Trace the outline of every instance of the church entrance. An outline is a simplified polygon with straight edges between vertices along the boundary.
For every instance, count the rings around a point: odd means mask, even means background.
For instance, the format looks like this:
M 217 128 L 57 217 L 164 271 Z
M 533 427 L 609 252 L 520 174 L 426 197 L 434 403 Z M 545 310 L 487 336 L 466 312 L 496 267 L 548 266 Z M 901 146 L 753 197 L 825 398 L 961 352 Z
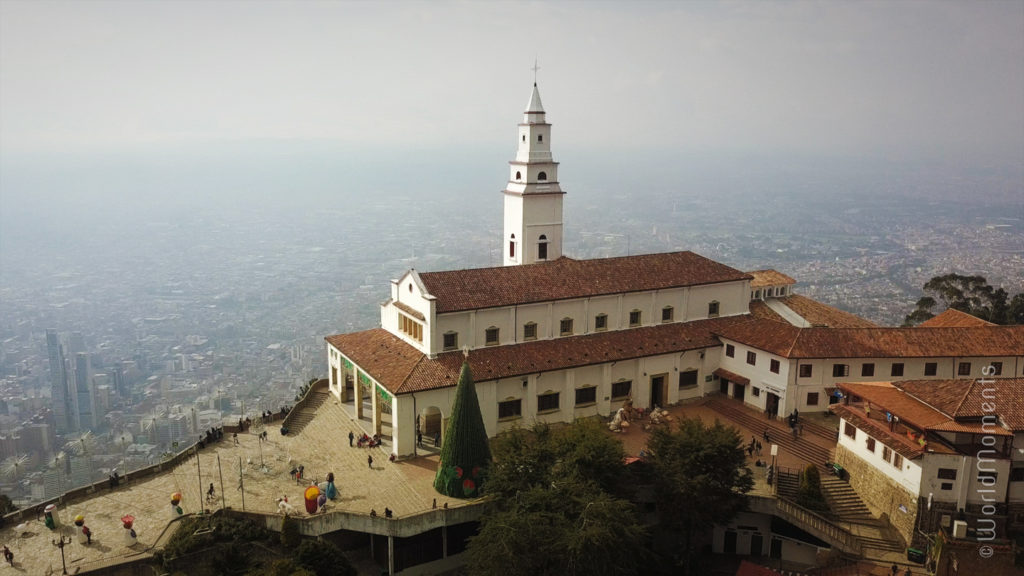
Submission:
M 667 386 L 668 378 L 666 374 L 657 375 L 651 376 L 650 382 L 651 392 L 649 408 L 656 406 L 663 408 L 667 397 Z
M 767 416 L 773 417 L 777 416 L 780 397 L 775 394 L 771 392 L 768 392 L 766 398 L 766 408 L 765 412 Z
M 431 406 L 422 410 L 418 418 L 418 423 L 419 427 L 418 432 L 422 434 L 423 442 L 423 446 L 428 447 L 433 447 L 435 438 L 439 438 L 443 434 L 442 425 L 442 414 L 439 408 L 435 406 Z

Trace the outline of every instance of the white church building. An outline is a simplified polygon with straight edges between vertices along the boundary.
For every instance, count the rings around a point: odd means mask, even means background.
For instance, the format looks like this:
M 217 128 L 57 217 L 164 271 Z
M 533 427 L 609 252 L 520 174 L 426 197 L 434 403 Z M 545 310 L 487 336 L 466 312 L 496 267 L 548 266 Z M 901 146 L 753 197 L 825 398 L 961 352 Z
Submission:
M 551 150 L 551 130 L 535 84 L 517 134 L 517 149 L 504 192 L 503 267 L 431 272 L 409 271 L 391 282 L 391 295 L 381 306 L 381 328 L 327 337 L 330 391 L 374 431 L 389 439 L 396 456 L 414 455 L 419 434 L 427 444 L 444 432 L 465 350 L 468 355 L 488 435 L 537 422 L 569 422 L 579 417 L 610 416 L 628 399 L 637 407 L 662 406 L 712 393 L 724 392 L 759 409 L 785 414 L 797 407 L 802 411 L 827 410 L 830 390 L 849 373 L 849 365 L 877 358 L 880 370 L 891 370 L 904 346 L 924 340 L 931 342 L 948 335 L 906 336 L 906 332 L 930 329 L 878 328 L 866 320 L 792 293 L 793 279 L 769 269 L 746 273 L 687 251 L 578 261 L 563 254 L 563 196 Z M 1001 342 L 997 355 L 969 349 L 971 360 L 998 355 L 1010 377 L 1024 370 L 1024 346 L 1014 349 L 1013 342 L 1024 343 L 1024 328 L 956 328 L 956 332 L 998 331 L 991 337 L 967 338 L 973 342 Z M 856 354 L 829 355 L 822 347 L 843 340 L 846 330 L 854 330 Z M 964 349 L 942 346 L 939 377 L 948 377 Z M 821 377 L 834 361 L 848 364 L 832 378 Z M 914 356 L 911 370 L 927 369 L 927 359 Z

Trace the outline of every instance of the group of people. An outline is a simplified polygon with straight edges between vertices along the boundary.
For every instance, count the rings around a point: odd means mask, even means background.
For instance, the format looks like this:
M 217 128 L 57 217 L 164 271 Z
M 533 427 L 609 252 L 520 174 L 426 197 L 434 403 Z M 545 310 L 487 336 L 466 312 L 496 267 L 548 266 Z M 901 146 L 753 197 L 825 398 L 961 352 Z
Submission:
M 223 427 L 216 428 L 209 428 L 200 439 L 198 443 L 199 448 L 201 449 L 210 444 L 223 438 Z
M 747 448 L 748 456 L 752 456 L 756 454 L 757 456 L 761 456 L 763 447 L 762 443 L 752 436 Z
M 787 421 L 790 428 L 793 438 L 795 439 L 802 434 L 803 424 L 799 422 L 799 414 L 797 409 L 794 409 L 792 413 L 787 417 Z
M 381 439 L 379 434 L 375 434 L 371 437 L 364 433 L 356 440 L 354 433 L 350 431 L 349 436 L 350 447 L 353 447 L 353 442 L 355 439 L 355 446 L 361 448 L 366 447 L 371 448 L 376 447 L 381 445 Z

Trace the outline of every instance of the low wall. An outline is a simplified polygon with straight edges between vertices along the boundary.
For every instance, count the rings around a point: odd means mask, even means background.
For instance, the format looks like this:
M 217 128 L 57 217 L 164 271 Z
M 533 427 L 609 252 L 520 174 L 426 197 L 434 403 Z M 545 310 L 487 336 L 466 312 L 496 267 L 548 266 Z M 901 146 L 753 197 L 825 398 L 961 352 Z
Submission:
M 838 444 L 835 449 L 836 461 L 847 471 L 850 485 L 868 505 L 888 516 L 890 521 L 907 543 L 912 541 L 916 524 L 918 506 L 917 497 L 899 485 L 889 477 L 850 451 L 843 444 Z M 901 504 L 906 511 L 900 510 Z

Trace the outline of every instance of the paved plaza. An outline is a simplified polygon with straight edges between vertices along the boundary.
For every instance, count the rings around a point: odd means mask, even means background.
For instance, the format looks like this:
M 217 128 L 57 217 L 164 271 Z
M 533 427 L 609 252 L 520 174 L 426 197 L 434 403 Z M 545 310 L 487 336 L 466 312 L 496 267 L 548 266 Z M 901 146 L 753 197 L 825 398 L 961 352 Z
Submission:
M 306 516 L 302 494 L 311 481 L 323 482 L 328 472 L 334 472 L 338 498 L 327 505 L 327 512 L 342 511 L 368 515 L 372 509 L 382 516 L 386 506 L 398 518 L 433 508 L 435 498 L 438 506 L 461 507 L 473 502 L 445 497 L 434 491 L 432 484 L 438 461 L 437 449 L 425 448 L 421 457 L 389 463 L 387 444 L 379 448 L 349 448 L 348 431 L 358 436 L 364 431 L 349 413 L 332 398 L 319 407 L 315 418 L 297 435 L 281 436 L 278 425 L 267 427 L 267 442 L 257 440 L 262 429 L 258 425 L 238 436 L 237 447 L 230 432 L 219 442 L 200 451 L 198 468 L 195 456 L 187 459 L 169 471 L 110 490 L 105 487 L 83 499 L 57 505 L 59 514 L 73 543 L 63 548 L 69 573 L 89 570 L 110 562 L 122 561 L 146 553 L 159 539 L 173 516 L 170 494 L 181 491 L 184 513 L 199 512 L 204 505 L 205 493 L 212 481 L 218 498 L 205 507 L 212 512 L 222 506 L 277 515 L 279 498 L 286 495 L 300 516 Z M 7 544 L 15 555 L 15 566 L 0 564 L 0 574 L 61 574 L 61 553 L 52 543 L 57 533 L 46 528 L 41 517 L 26 519 L 27 532 L 20 536 L 10 524 L 0 530 L 0 544 Z M 70 519 L 81 513 L 93 533 L 92 545 L 80 544 Z M 139 542 L 130 548 L 125 546 L 121 516 L 133 514 Z M 291 478 L 290 471 L 302 464 L 307 481 L 299 483 Z M 239 464 L 241 460 L 243 490 L 239 488 Z M 368 466 L 367 456 L 373 456 L 373 467 Z

